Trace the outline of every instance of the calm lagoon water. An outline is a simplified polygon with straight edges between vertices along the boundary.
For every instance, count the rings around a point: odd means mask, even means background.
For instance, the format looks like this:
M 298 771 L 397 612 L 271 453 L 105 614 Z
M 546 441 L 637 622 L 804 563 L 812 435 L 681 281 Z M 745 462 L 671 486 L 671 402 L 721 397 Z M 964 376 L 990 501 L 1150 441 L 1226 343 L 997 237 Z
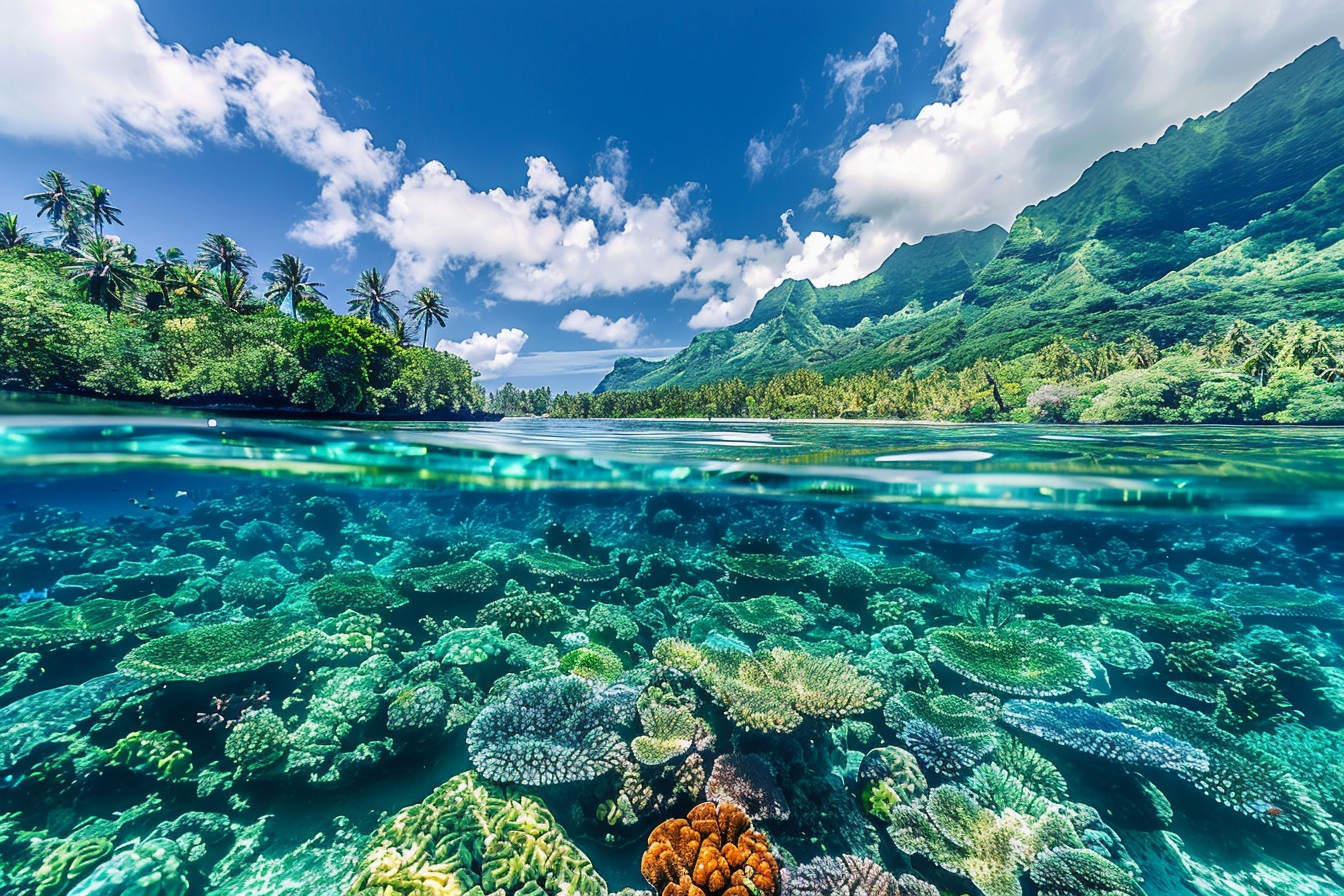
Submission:
M 172 415 L 52 414 L 53 406 L 10 404 L 0 437 L 0 894 L 115 894 L 600 894 L 628 887 L 666 895 L 901 894 L 1335 894 L 1344 878 L 1344 432 L 1328 429 L 1003 427 L 691 421 L 509 421 L 453 426 L 308 427 Z

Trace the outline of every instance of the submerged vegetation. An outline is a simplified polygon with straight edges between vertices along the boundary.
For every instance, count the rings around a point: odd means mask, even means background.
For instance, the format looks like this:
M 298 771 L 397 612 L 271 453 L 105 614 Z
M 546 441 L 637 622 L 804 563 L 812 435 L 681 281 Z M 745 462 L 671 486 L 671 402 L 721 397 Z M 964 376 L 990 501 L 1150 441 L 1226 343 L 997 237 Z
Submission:
M 331 312 L 309 266 L 285 253 L 261 275 L 265 285 L 259 294 L 251 279 L 258 263 L 227 234 L 208 234 L 191 262 L 180 248 L 157 249 L 154 258 L 140 263 L 135 247 L 103 232 L 104 225 L 123 223 L 108 190 L 93 184 L 77 187 L 63 173 L 51 171 L 41 179 L 42 191 L 29 196 L 52 227 L 47 247 L 37 245 L 12 215 L 0 216 L 0 387 L 25 390 L 62 392 L 111 398 L 341 414 L 468 415 L 484 409 L 485 396 L 464 359 L 426 348 L 428 325 L 447 320 L 438 295 L 421 289 L 412 305 L 408 329 L 395 302 L 396 293 L 376 269 L 364 272 L 351 292 L 350 316 Z
M 1337 522 L 1274 525 L 1249 518 L 1060 515 L 764 500 L 706 493 L 346 488 L 161 472 L 153 482 L 179 480 L 176 498 L 136 500 L 131 516 L 29 502 L 42 494 L 19 480 L 0 522 L 0 891 L 83 896 L 131 892 L 266 896 L 603 895 L 643 879 L 657 896 L 792 896 L 796 894 L 1131 896 L 1175 892 L 1277 896 L 1342 892 L 1344 673 Z M 93 496 L 108 486 L 92 476 L 76 490 Z

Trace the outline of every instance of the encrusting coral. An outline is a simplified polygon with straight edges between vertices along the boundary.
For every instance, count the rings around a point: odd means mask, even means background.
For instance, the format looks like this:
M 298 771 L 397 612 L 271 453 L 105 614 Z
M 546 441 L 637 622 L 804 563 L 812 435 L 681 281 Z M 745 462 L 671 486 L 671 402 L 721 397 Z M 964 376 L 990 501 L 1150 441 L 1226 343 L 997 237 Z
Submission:
M 704 802 L 691 809 L 684 818 L 673 818 L 659 824 L 648 836 L 648 846 L 641 863 L 641 871 L 658 896 L 776 896 L 779 880 L 779 868 L 765 835 L 753 829 L 751 821 L 741 809 L 732 803 Z

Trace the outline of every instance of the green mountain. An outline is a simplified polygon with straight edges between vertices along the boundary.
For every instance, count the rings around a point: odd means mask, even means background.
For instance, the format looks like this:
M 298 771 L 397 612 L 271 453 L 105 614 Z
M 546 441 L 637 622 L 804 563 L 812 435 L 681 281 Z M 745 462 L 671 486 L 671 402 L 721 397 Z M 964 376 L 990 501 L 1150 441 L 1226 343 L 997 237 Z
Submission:
M 697 384 L 737 376 L 751 382 L 804 366 L 828 375 L 882 368 L 962 367 L 982 357 L 1012 357 L 1039 347 L 1055 337 L 1117 339 L 1139 330 L 1162 345 L 1198 338 L 1239 318 L 1255 323 L 1312 316 L 1326 324 L 1344 324 L 1344 51 L 1333 37 L 1263 79 L 1227 109 L 1173 126 L 1155 143 L 1101 157 L 1067 191 L 1020 212 L 1005 238 L 1001 228 L 933 236 L 896 250 L 877 272 L 848 285 L 819 289 L 806 281 L 786 281 L 762 298 L 750 318 L 731 327 L 698 335 L 684 351 L 661 363 L 622 359 L 597 388 L 603 391 Z

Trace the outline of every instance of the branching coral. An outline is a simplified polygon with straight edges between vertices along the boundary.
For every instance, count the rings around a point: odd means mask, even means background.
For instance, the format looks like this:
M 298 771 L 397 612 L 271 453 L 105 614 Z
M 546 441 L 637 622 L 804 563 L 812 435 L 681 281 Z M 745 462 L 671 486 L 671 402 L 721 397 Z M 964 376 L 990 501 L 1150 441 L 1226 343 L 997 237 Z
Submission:
M 839 856 L 824 856 L 814 859 L 791 872 L 784 872 L 785 891 L 794 896 L 940 896 L 936 887 L 909 874 L 904 874 L 897 878 L 870 859 L 847 854 Z
M 966 625 L 929 630 L 926 634 L 933 657 L 963 677 L 1000 692 L 1030 696 L 1048 696 L 1064 694 L 1085 683 L 1089 677 L 1086 667 L 1078 658 L 1053 641 L 1033 637 L 1028 631 L 1018 628 L 984 628 Z
M 225 742 L 225 755 L 235 764 L 238 776 L 243 778 L 254 777 L 269 770 L 273 770 L 284 760 L 289 748 L 289 734 L 282 719 L 269 708 L 247 711 L 241 719 L 231 730 Z
M 753 829 L 749 818 L 735 804 L 706 802 L 693 808 L 686 817 L 669 819 L 656 827 L 648 836 L 648 846 L 641 863 L 641 871 L 658 896 L 776 896 L 779 880 L 779 869 L 765 836 Z
M 354 881 L 345 889 L 345 896 L 426 896 L 430 894 L 490 893 L 499 896 L 607 896 L 607 885 L 541 801 L 530 796 L 485 782 L 473 771 L 454 776 L 419 803 L 404 809 L 384 822 L 371 836 Z
M 257 669 L 263 666 L 286 661 L 311 646 L 320 635 L 316 630 L 295 627 L 292 623 L 272 616 L 236 622 L 228 622 L 202 626 L 154 639 L 131 651 L 118 665 L 118 669 L 130 675 L 153 681 L 203 681 L 216 676 Z
M 964 744 L 978 755 L 983 755 L 994 748 L 998 735 L 992 716 L 981 707 L 965 699 L 952 695 L 929 696 L 912 692 L 903 692 L 891 696 L 884 708 L 884 717 L 889 727 L 898 732 L 903 731 L 909 722 L 919 720 L 930 724 L 945 736 Z
M 666 639 L 655 645 L 654 656 L 660 663 L 690 673 L 737 726 L 760 731 L 788 732 L 798 727 L 806 716 L 834 719 L 857 714 L 878 705 L 882 692 L 879 683 L 862 675 L 844 657 L 820 657 L 800 651 L 777 648 L 752 654 L 706 646 L 696 647 L 680 640 Z
M 543 628 L 561 621 L 566 617 L 567 608 L 563 601 L 548 593 L 540 592 L 530 592 L 511 579 L 505 586 L 505 596 L 488 603 L 478 611 L 476 619 L 478 625 L 497 625 L 504 633 Z
M 706 799 L 716 802 L 731 802 L 741 807 L 753 821 L 784 820 L 789 817 L 789 806 L 784 794 L 775 779 L 773 769 L 757 754 L 728 753 L 717 757 L 705 787 Z
M 539 679 L 513 687 L 502 702 L 488 704 L 473 721 L 466 737 L 473 764 L 489 779 L 533 786 L 589 780 L 628 762 L 629 749 L 615 728 L 627 720 L 635 708 L 636 692 L 624 687 L 596 688 L 591 682 L 574 676 Z

